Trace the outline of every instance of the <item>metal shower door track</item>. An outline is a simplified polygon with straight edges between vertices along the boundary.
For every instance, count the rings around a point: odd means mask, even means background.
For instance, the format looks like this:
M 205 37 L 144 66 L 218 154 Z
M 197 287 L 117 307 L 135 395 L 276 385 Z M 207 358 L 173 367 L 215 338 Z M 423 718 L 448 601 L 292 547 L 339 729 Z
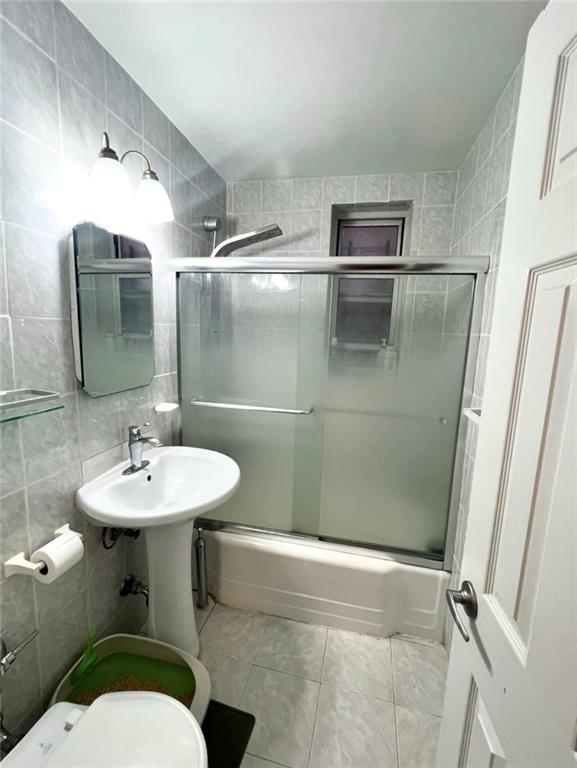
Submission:
M 401 274 L 485 274 L 489 268 L 489 258 L 485 256 L 451 257 L 447 255 L 442 257 L 359 257 L 355 258 L 333 257 L 299 257 L 287 258 L 254 256 L 242 259 L 230 257 L 218 259 L 196 258 L 173 259 L 159 264 L 170 270 L 180 273 L 268 273 L 333 274 Z

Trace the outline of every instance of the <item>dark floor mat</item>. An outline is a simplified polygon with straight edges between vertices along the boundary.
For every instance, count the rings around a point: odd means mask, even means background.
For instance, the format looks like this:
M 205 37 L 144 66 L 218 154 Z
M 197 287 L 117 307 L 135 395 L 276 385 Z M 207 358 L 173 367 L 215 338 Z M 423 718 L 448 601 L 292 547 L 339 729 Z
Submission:
M 207 748 L 209 768 L 239 768 L 246 750 L 255 722 L 255 716 L 211 699 L 202 726 Z

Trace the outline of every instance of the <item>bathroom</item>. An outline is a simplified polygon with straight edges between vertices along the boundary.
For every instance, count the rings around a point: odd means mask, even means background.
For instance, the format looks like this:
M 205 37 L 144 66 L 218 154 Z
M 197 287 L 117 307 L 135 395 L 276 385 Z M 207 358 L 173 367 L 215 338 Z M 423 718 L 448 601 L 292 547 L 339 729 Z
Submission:
M 505 765 L 546 767 L 576 764 L 577 610 L 571 585 L 577 586 L 575 455 L 577 238 L 577 2 L 566 0 L 298 3 L 3 0 L 0 5 L 0 552 L 0 697 L 2 758 L 12 765 L 185 765 L 215 768 L 410 768 Z M 143 658 L 166 682 L 102 686 L 90 700 L 75 695 L 105 660 Z

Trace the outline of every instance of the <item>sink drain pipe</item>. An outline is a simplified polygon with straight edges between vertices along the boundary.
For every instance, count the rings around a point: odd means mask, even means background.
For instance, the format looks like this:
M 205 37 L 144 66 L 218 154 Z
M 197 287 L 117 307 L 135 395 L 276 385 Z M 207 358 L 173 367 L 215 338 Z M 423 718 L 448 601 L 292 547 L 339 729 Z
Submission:
M 207 570 L 206 557 L 206 541 L 204 535 L 204 531 L 202 527 L 197 527 L 196 530 L 197 535 L 194 544 L 196 559 L 197 600 L 196 605 L 199 609 L 205 608 L 208 604 Z

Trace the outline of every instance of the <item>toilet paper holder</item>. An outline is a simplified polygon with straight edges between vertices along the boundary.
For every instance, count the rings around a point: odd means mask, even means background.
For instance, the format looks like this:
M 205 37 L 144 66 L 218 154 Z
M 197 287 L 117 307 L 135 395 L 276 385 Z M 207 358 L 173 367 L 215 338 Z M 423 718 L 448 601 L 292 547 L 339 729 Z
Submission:
M 43 561 L 34 562 L 26 558 L 24 552 L 21 552 L 4 562 L 4 573 L 6 578 L 18 574 L 35 576 L 36 572 L 40 572 L 47 567 Z M 71 535 L 78 538 L 82 541 L 82 534 L 75 531 L 71 530 L 69 524 L 65 524 L 54 531 L 55 537 L 65 536 L 69 537 Z

